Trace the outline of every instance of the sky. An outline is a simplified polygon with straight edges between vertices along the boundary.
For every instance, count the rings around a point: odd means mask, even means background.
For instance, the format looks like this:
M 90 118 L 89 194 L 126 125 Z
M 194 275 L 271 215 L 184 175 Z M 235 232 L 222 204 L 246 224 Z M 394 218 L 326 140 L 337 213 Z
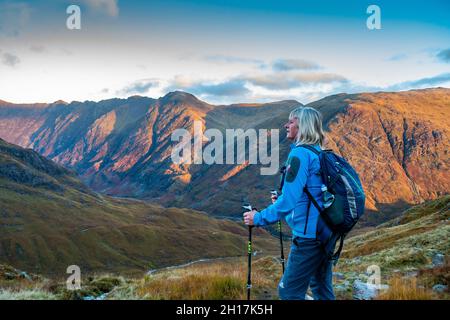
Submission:
M 157 98 L 175 90 L 187 91 L 208 102 L 218 104 L 250 102 L 263 102 L 292 99 L 307 103 L 332 94 L 374 91 L 395 91 L 433 87 L 450 87 L 450 1 L 360 0 L 333 1 L 195 0 L 126 0 L 0 0 L 0 100 L 18 103 L 99 100 L 139 95 Z M 81 12 L 81 30 L 69 30 L 65 24 L 70 15 L 66 11 L 70 4 L 79 5 Z M 371 4 L 380 7 L 381 29 L 368 29 L 366 21 L 373 14 L 366 11 Z

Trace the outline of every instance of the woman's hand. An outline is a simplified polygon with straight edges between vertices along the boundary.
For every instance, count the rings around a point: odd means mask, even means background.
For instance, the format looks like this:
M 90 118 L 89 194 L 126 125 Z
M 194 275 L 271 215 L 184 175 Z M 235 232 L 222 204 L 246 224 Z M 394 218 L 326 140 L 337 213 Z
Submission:
M 272 204 L 275 203 L 278 198 L 278 195 L 276 194 L 272 194 L 271 197 Z
M 244 223 L 249 226 L 253 226 L 254 224 L 254 215 L 255 215 L 257 211 L 256 210 L 252 210 L 252 211 L 245 212 L 243 215 L 244 219 Z

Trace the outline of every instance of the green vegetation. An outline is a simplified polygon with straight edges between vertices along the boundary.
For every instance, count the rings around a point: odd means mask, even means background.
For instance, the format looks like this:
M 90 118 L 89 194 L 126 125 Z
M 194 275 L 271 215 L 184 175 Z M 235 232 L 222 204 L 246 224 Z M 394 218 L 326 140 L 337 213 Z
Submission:
M 440 292 L 431 289 L 438 284 L 448 287 L 450 270 L 449 255 L 450 248 L 449 233 L 449 213 L 450 195 L 437 200 L 425 203 L 410 209 L 397 218 L 382 225 L 368 232 L 351 237 L 347 240 L 344 253 L 335 270 L 335 292 L 338 299 L 352 299 L 354 294 L 352 284 L 355 280 L 366 281 L 368 276 L 366 273 L 367 267 L 374 264 L 380 267 L 382 284 L 389 284 L 389 289 L 380 292 L 378 299 L 449 299 L 448 289 Z M 186 266 L 157 270 L 143 277 L 139 276 L 133 278 L 108 274 L 94 274 L 82 277 L 82 289 L 78 291 L 66 291 L 64 282 L 26 274 L 11 267 L 0 266 L 0 299 L 9 299 L 140 299 L 245 299 L 246 267 L 246 257 L 237 257 L 199 262 Z M 278 259 L 273 256 L 264 254 L 255 256 L 253 264 L 253 297 L 260 299 L 277 299 L 277 285 L 282 273 Z M 443 261 L 433 262 L 437 254 L 444 257 Z
M 348 239 L 342 256 L 344 264 L 353 265 L 358 264 L 362 269 L 372 264 L 380 264 L 387 270 L 399 269 L 407 271 L 430 263 L 434 255 L 440 253 L 448 255 L 450 250 L 450 226 L 448 222 L 450 217 L 450 212 L 449 208 L 450 196 L 445 196 L 440 199 L 416 206 L 406 211 L 399 217 L 383 224 L 373 230 Z
M 448 287 L 449 283 L 450 265 L 449 259 L 450 249 L 450 227 L 449 223 L 450 213 L 450 197 L 448 195 L 411 208 L 398 217 L 379 226 L 370 231 L 352 237 L 347 240 L 343 254 L 337 266 L 337 271 L 345 276 L 336 283 L 351 282 L 357 278 L 367 279 L 366 270 L 370 265 L 378 265 L 381 270 L 381 278 L 383 283 L 391 283 L 388 291 L 380 296 L 383 299 L 396 299 L 405 298 L 412 299 L 419 297 L 423 298 L 427 297 L 435 299 L 450 299 L 448 288 L 446 292 L 438 293 L 431 291 L 434 285 L 440 284 Z M 432 261 L 439 255 L 443 255 L 443 260 L 438 264 Z
M 140 273 L 151 268 L 166 266 L 207 257 L 211 258 L 244 255 L 246 228 L 232 221 L 212 219 L 206 215 L 192 210 L 183 210 L 172 208 L 164 208 L 137 201 L 113 199 L 105 197 L 97 198 L 70 190 L 61 195 L 35 190 L 31 193 L 22 186 L 14 186 L 15 190 L 11 191 L 12 183 L 7 186 L 0 181 L 0 198 L 3 230 L 0 236 L 0 260 L 20 268 L 41 274 L 64 275 L 67 266 L 74 264 L 79 265 L 84 272 L 105 271 Z M 274 249 L 276 244 L 267 233 L 261 233 L 260 241 L 255 244 L 257 250 Z
M 0 169 L 0 262 L 31 272 L 55 278 L 63 279 L 67 277 L 66 270 L 69 265 L 79 265 L 83 274 L 89 274 L 97 271 L 119 273 L 125 276 L 140 275 L 147 270 L 204 258 L 215 258 L 245 255 L 247 229 L 239 223 L 211 218 L 204 213 L 188 209 L 166 208 L 141 201 L 111 198 L 94 193 L 84 187 L 71 172 L 38 155 L 36 152 L 8 144 L 0 139 Z M 274 252 L 277 244 L 267 233 L 261 230 L 255 245 L 256 250 Z M 16 164 L 6 168 L 5 162 Z

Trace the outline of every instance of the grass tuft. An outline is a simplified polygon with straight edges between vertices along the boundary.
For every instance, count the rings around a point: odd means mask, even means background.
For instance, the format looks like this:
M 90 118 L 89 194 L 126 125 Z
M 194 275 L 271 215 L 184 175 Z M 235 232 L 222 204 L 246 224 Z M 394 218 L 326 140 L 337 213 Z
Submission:
M 416 278 L 403 278 L 396 276 L 390 280 L 389 285 L 389 289 L 385 292 L 381 293 L 378 297 L 379 300 L 430 300 L 435 298 L 432 292 L 425 288 L 418 286 Z

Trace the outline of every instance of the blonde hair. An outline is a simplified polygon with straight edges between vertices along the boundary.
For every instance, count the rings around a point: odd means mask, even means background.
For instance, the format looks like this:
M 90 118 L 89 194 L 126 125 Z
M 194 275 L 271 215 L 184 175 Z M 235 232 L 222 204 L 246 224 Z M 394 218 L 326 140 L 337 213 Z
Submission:
M 322 116 L 320 112 L 313 108 L 309 107 L 300 107 L 295 109 L 290 113 L 289 118 L 290 119 L 296 118 L 298 121 L 298 131 L 296 139 L 296 145 L 314 145 L 319 144 L 322 148 L 324 143 L 325 137 L 322 126 Z

